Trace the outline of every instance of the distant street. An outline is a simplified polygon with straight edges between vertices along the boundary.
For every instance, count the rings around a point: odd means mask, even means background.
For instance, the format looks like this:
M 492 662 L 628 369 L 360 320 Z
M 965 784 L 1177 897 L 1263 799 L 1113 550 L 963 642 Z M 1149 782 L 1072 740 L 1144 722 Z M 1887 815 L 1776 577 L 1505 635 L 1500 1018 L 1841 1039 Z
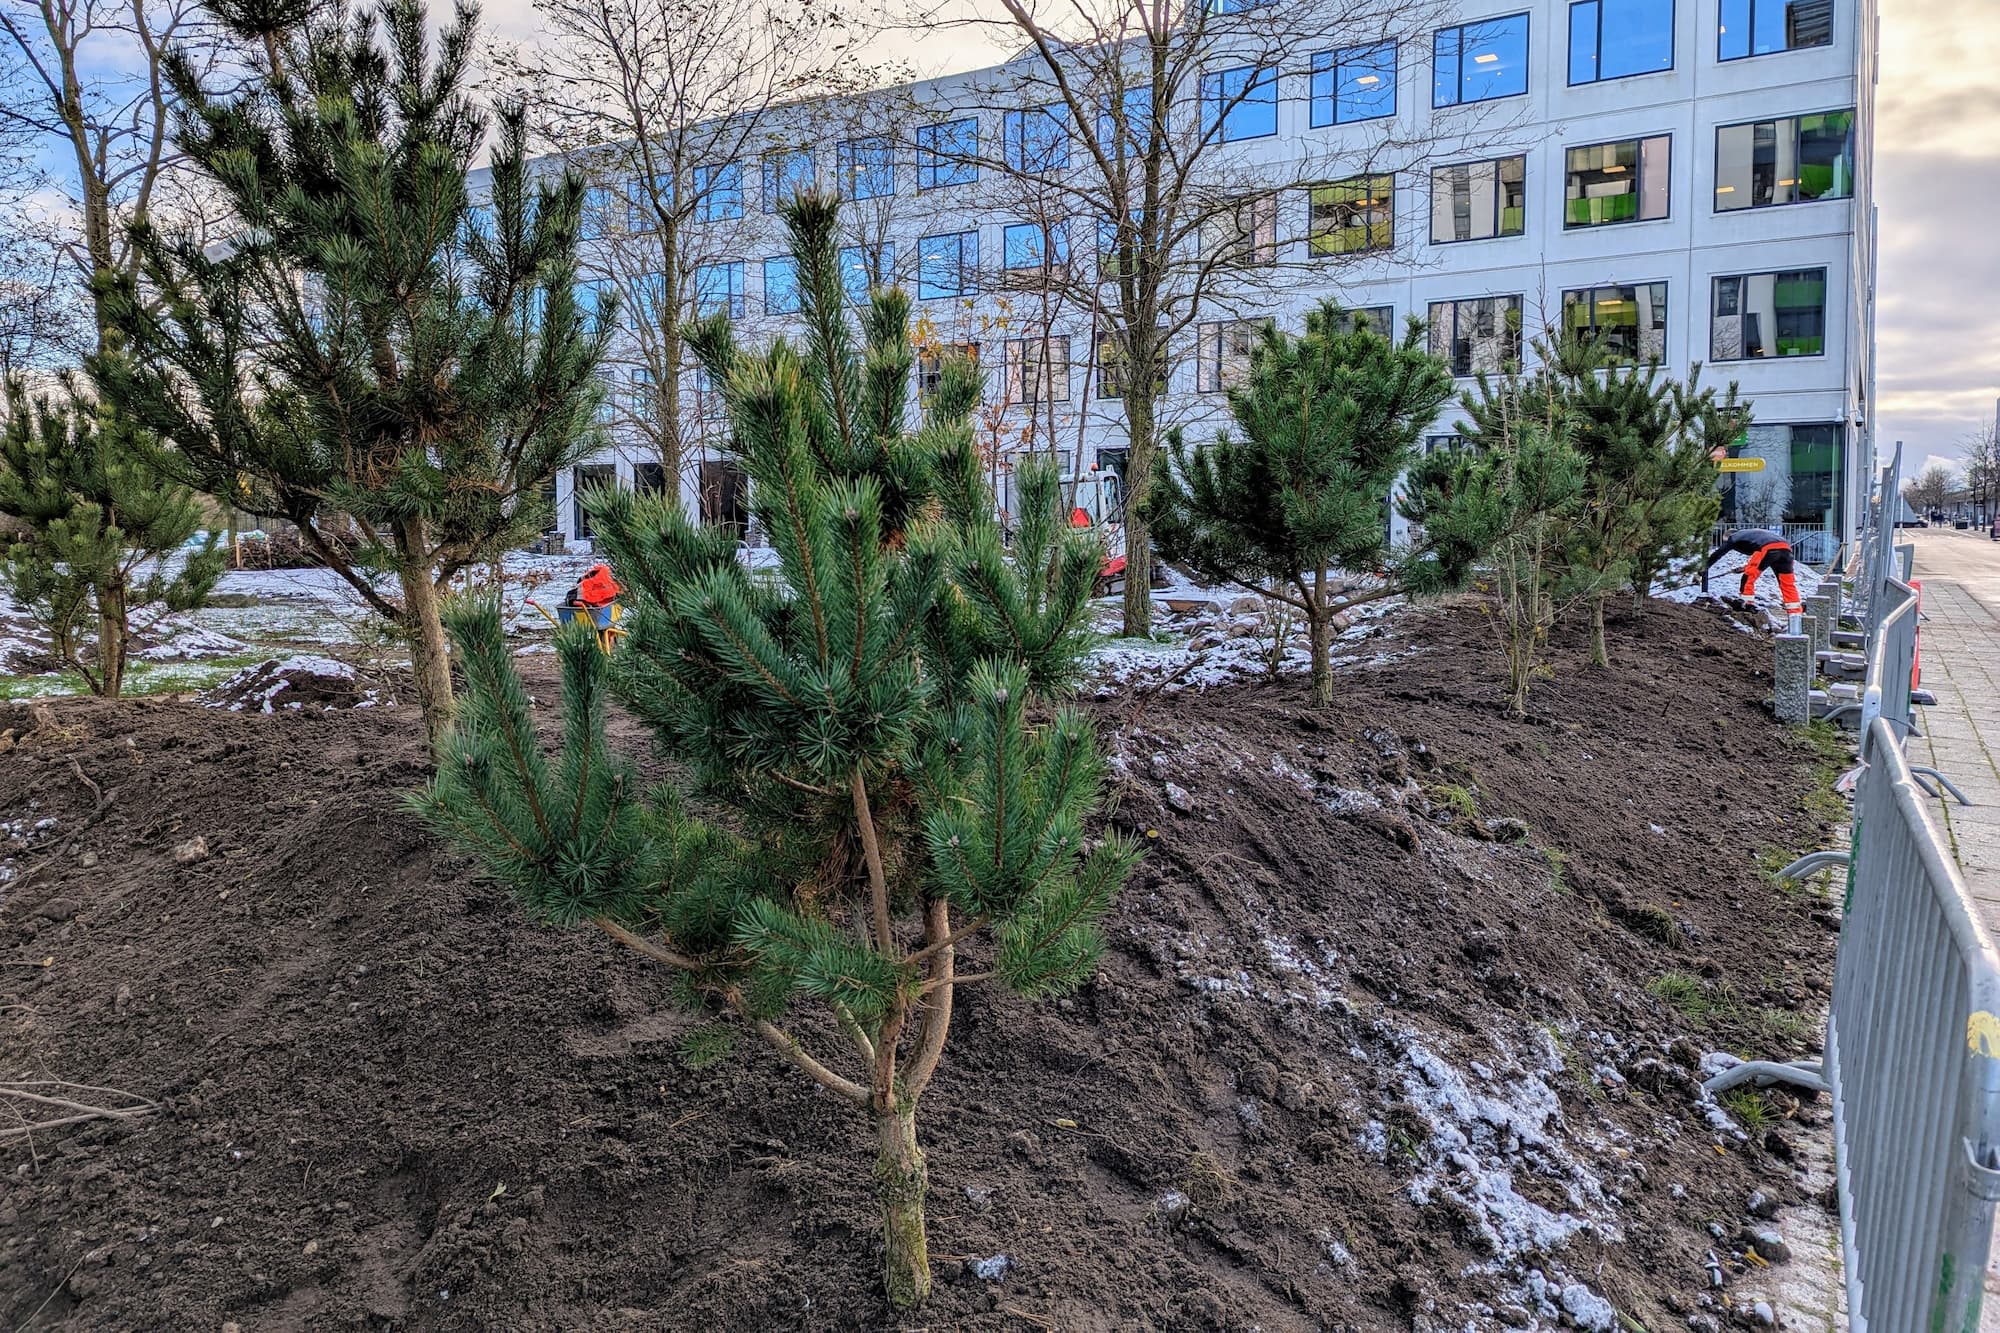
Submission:
M 1943 529 L 1907 530 L 1898 537 L 1916 546 L 1915 574 L 1922 585 L 1923 620 L 1919 633 L 1921 683 L 1937 696 L 1937 704 L 1919 715 L 1926 735 L 1911 740 L 1908 749 L 1913 761 L 1937 767 L 1967 792 L 1976 805 L 1941 804 L 1937 809 L 1974 896 L 1982 902 L 1987 928 L 2000 938 L 2000 545 L 1980 530 Z

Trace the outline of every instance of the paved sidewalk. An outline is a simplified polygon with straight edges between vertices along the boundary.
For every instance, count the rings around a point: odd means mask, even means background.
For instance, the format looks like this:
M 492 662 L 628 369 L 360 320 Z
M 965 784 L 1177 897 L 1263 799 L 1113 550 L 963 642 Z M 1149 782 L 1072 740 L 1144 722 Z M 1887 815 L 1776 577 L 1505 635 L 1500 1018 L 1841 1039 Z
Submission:
M 1936 696 L 1937 704 L 1918 713 L 1924 736 L 1910 740 L 1906 751 L 1914 761 L 1938 768 L 1963 789 L 1975 805 L 1968 808 L 1946 799 L 1933 810 L 1945 830 L 1990 932 L 2000 939 L 2000 544 L 1979 533 L 1936 528 L 1905 533 L 1916 547 L 1915 573 L 1922 585 L 1919 657 L 1921 684 Z

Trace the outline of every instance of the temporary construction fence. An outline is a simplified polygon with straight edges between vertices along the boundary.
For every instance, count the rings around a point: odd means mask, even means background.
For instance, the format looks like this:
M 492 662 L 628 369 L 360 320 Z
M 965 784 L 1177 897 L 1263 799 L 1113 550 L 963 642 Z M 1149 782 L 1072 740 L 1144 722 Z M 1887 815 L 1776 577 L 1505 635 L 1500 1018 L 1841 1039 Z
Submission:
M 1850 1326 L 1857 1333 L 1970 1333 L 1978 1326 L 2000 1182 L 2000 956 L 1975 915 L 1970 894 L 1927 810 L 1922 778 L 1948 779 L 1906 761 L 1902 743 L 1910 732 L 1918 611 L 1906 555 L 1895 547 L 1891 522 L 1901 450 L 1873 504 L 1854 569 L 1856 606 L 1866 633 L 1867 660 L 1851 853 L 1815 852 L 1780 873 L 1797 877 L 1845 860 L 1848 879 L 1823 1062 L 1794 1065 L 1754 1062 L 1729 1069 L 1706 1084 L 1711 1094 L 1745 1082 L 1787 1081 L 1831 1093 L 1842 1244 Z

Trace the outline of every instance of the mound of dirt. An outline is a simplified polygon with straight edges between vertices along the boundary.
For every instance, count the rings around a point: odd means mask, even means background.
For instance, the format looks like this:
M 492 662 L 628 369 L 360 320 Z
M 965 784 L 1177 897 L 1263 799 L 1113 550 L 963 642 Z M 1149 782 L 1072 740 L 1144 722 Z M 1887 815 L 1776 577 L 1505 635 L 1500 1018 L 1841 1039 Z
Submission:
M 1826 985 L 1835 920 L 1820 902 L 1763 883 L 1757 850 L 1818 846 L 1827 831 L 1803 811 L 1812 758 L 1767 718 L 1768 649 L 1701 611 L 1661 606 L 1617 639 L 1618 666 L 1591 671 L 1573 654 L 1525 723 L 1501 715 L 1486 627 L 1469 612 L 1400 614 L 1342 672 L 1340 702 L 1314 711 L 1299 680 L 1093 700 L 1120 780 L 1114 818 L 1152 848 L 1113 917 L 1100 976 L 1076 996 L 1038 1007 L 971 985 L 920 1122 L 932 1169 L 933 1328 L 1352 1329 L 1677 1326 L 1708 1297 L 1709 1221 L 1733 1224 L 1751 1187 L 1795 1198 L 1788 1124 L 1754 1134 L 1695 1093 L 1702 1049 L 1796 1057 Z M 422 738 L 411 710 L 263 713 L 72 700 L 0 763 L 0 819 L 51 819 L 0 909 L 0 1078 L 60 1078 L 151 1098 L 156 1115 L 41 1134 L 0 1158 L 0 1319 L 40 1329 L 830 1329 L 883 1329 L 868 1126 L 749 1042 L 716 1064 L 709 1025 L 673 1007 L 662 971 L 595 935 L 539 928 L 401 814 L 400 797 L 424 779 Z M 1715 1002 L 1693 1021 L 1646 989 L 1670 971 Z M 173 850 L 199 835 L 208 854 L 180 865 Z
M 202 705 L 220 710 L 270 713 L 282 710 L 325 710 L 371 706 L 379 701 L 375 691 L 359 689 L 353 666 L 336 659 L 319 656 L 297 656 L 273 659 L 246 668 L 198 696 Z

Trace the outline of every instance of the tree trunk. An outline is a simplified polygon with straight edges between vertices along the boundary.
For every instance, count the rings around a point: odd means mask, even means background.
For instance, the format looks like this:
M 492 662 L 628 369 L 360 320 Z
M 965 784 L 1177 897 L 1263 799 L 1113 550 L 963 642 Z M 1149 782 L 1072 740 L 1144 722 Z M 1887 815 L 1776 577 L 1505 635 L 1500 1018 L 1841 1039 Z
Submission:
M 1334 701 L 1330 665 L 1330 618 L 1325 601 L 1326 574 L 1323 568 L 1315 574 L 1306 612 L 1309 631 L 1312 693 L 1316 706 L 1327 707 Z
M 1600 591 L 1593 594 L 1591 600 L 1591 659 L 1593 664 L 1599 666 L 1609 666 L 1605 623 L 1605 593 Z
M 97 587 L 98 622 L 98 652 L 100 667 L 100 693 L 107 698 L 120 698 L 127 659 L 127 609 L 125 588 L 122 579 Z
M 1125 394 L 1128 434 L 1128 449 L 1125 482 L 1125 550 L 1126 564 L 1121 633 L 1128 637 L 1151 637 L 1151 594 L 1152 556 L 1149 525 L 1142 510 L 1150 489 L 1151 472 L 1155 461 L 1154 414 L 1150 373 L 1133 377 L 1143 383 L 1139 391 Z
M 409 645 L 417 695 L 427 740 L 434 751 L 451 719 L 454 701 L 449 659 L 440 613 L 440 602 L 432 578 L 422 518 L 399 519 L 393 528 L 399 556 L 398 573 L 403 599 L 403 629 Z
M 931 1288 L 925 1221 L 927 1171 L 924 1155 L 917 1143 L 914 1106 L 905 1106 L 894 1110 L 877 1112 L 879 1146 L 875 1177 L 883 1218 L 885 1288 L 891 1308 L 898 1310 L 914 1309 L 928 1300 Z

